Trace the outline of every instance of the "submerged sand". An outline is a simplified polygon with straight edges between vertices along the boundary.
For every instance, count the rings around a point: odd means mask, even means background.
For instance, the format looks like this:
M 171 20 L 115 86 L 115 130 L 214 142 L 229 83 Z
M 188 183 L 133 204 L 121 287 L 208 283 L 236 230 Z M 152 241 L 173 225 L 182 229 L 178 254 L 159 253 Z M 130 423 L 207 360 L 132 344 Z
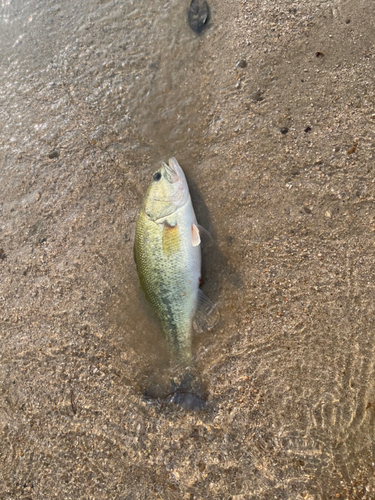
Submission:
M 0 7 L 0 371 L 0 499 L 244 499 L 375 499 L 374 254 L 375 38 L 373 1 L 210 1 L 211 24 L 199 38 L 187 25 L 187 3 L 150 1 L 45 2 L 15 0 Z M 188 176 L 198 221 L 213 234 L 214 244 L 204 249 L 204 293 L 218 303 L 221 319 L 214 331 L 194 337 L 195 366 L 208 390 L 208 409 L 192 413 L 164 402 L 144 400 L 143 391 L 148 379 L 173 375 L 161 332 L 140 293 L 133 257 L 133 238 L 138 207 L 159 160 L 175 155 Z

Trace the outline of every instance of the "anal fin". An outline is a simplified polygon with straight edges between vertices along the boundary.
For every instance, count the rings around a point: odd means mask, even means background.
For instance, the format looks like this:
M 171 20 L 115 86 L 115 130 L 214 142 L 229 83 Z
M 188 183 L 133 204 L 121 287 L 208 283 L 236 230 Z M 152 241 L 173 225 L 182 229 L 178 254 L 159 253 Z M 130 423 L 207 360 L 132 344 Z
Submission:
M 197 306 L 195 314 L 193 321 L 193 326 L 196 332 L 201 333 L 206 330 L 210 330 L 216 325 L 219 320 L 220 316 L 215 304 L 212 303 L 200 289 L 198 289 L 198 297 Z

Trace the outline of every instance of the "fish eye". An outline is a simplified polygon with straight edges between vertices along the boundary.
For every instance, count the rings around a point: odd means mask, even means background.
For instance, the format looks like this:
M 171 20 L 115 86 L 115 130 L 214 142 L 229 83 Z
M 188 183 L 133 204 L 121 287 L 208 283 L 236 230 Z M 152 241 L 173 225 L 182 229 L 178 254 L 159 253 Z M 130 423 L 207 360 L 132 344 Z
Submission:
M 156 172 L 153 176 L 153 180 L 157 182 L 158 181 L 160 180 L 162 176 L 160 172 Z

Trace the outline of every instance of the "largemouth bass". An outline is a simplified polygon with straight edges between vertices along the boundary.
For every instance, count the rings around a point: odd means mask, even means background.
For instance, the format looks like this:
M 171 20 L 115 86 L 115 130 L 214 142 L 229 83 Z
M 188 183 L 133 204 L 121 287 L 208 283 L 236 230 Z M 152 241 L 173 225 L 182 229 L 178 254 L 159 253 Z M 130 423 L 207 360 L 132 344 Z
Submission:
M 199 288 L 201 277 L 201 233 L 206 231 L 198 225 L 194 211 L 186 179 L 183 171 L 176 159 L 171 158 L 169 164 L 163 163 L 153 175 L 151 183 L 144 199 L 137 219 L 134 252 L 137 270 L 142 290 L 158 316 L 174 361 L 188 363 L 191 358 L 192 329 L 202 331 L 209 326 L 209 317 L 215 307 Z

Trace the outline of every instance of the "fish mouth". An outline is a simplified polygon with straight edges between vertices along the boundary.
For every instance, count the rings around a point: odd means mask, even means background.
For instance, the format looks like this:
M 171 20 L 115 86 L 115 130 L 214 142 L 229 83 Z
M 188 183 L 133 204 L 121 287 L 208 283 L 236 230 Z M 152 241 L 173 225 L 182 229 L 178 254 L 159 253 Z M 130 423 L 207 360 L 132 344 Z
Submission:
M 169 159 L 169 163 L 168 164 L 163 162 L 163 166 L 165 169 L 167 180 L 171 183 L 181 182 L 182 184 L 186 183 L 186 179 L 184 173 L 182 169 L 175 158 L 173 157 Z
M 188 195 L 189 191 L 185 175 L 182 169 L 175 158 L 173 157 L 169 159 L 169 164 L 163 162 L 163 166 L 165 170 L 165 176 L 168 181 L 169 182 L 174 185 L 174 191 L 169 200 L 175 205 L 181 207 L 186 203 L 188 199 Z

